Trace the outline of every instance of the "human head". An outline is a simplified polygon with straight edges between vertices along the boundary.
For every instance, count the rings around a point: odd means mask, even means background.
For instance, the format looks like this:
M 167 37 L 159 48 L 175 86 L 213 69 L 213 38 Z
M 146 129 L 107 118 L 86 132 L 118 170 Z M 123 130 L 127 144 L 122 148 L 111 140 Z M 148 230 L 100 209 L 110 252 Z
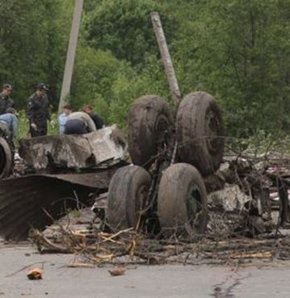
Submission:
M 2 88 L 2 93 L 7 96 L 9 96 L 12 92 L 13 89 L 11 85 L 7 83 L 5 83 Z
M 47 85 L 43 83 L 39 83 L 36 88 L 36 91 L 37 95 L 41 95 L 45 94 L 48 90 L 48 86 Z
M 84 105 L 82 109 L 82 111 L 87 113 L 88 114 L 92 113 L 93 111 L 93 109 L 91 105 Z
M 63 109 L 64 114 L 69 115 L 72 111 L 72 109 L 70 105 L 65 105 L 64 104 Z

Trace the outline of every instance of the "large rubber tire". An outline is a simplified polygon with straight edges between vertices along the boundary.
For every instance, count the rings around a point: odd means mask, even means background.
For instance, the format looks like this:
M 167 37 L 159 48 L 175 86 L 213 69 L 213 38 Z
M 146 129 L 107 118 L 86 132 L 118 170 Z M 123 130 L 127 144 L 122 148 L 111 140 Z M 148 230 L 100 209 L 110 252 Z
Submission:
M 151 182 L 151 178 L 148 172 L 144 169 L 138 166 L 128 166 L 118 169 L 112 178 L 109 186 L 108 197 L 107 219 L 109 227 L 113 230 L 120 230 L 132 227 L 136 227 L 139 217 L 141 211 L 147 198 Z
M 128 122 L 129 131 L 128 142 L 128 147 L 131 158 L 134 164 L 142 166 L 146 168 L 150 160 L 157 154 L 159 146 L 167 145 L 168 146 L 172 137 L 173 127 L 173 118 L 169 106 L 163 98 L 155 95 L 145 95 L 135 100 L 130 110 Z
M 205 176 L 213 173 L 218 169 L 223 157 L 224 147 L 224 133 L 222 117 L 220 110 L 215 100 L 210 94 L 203 92 L 193 92 L 184 97 L 184 98 L 181 102 L 177 114 L 177 130 L 178 152 L 178 161 L 189 163 L 197 167 L 201 174 Z
M 4 178 L 8 177 L 12 173 L 13 161 L 12 151 L 7 141 L 2 137 L 0 137 L 0 178 Z
M 177 163 L 166 169 L 163 174 L 159 185 L 158 196 L 158 216 L 161 228 L 165 234 L 186 234 L 191 236 L 197 234 L 202 234 L 205 232 L 207 223 L 207 194 L 203 180 L 197 169 L 192 165 L 184 163 Z

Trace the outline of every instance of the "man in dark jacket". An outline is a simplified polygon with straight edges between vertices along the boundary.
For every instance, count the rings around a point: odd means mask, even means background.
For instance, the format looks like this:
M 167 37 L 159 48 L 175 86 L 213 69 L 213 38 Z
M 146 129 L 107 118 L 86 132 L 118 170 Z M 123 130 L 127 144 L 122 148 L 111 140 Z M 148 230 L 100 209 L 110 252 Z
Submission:
M 12 86 L 9 84 L 4 84 L 2 88 L 2 90 L 0 94 L 0 115 L 6 113 L 9 108 L 13 108 L 14 106 L 14 102 L 10 97 L 10 96 L 12 92 Z
M 104 127 L 104 122 L 102 118 L 94 112 L 92 106 L 88 105 L 85 105 L 82 110 L 90 116 L 94 123 L 96 127 L 96 129 L 100 129 Z
M 37 85 L 36 91 L 28 100 L 28 105 L 27 114 L 29 121 L 30 131 L 31 137 L 43 136 L 47 134 L 47 121 L 50 121 L 49 106 L 48 100 L 46 92 L 48 91 L 48 87 L 43 83 Z

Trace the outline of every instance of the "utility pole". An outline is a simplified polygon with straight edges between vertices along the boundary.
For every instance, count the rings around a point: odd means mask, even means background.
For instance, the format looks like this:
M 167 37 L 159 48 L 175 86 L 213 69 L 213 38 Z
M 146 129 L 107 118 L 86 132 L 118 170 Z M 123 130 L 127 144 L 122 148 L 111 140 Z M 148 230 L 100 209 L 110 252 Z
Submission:
M 179 87 L 175 72 L 173 65 L 168 48 L 165 36 L 159 14 L 158 12 L 151 12 L 150 17 L 151 15 L 151 20 L 159 48 L 163 64 L 164 64 L 165 71 L 169 85 L 172 96 L 173 99 L 177 107 L 179 105 L 182 96 Z
M 67 97 L 69 96 L 70 92 L 71 83 L 74 63 L 77 44 L 80 25 L 81 21 L 81 17 L 83 6 L 83 0 L 75 0 L 75 3 L 74 12 L 71 30 L 70 35 L 69 43 L 68 47 L 66 60 L 64 73 L 63 78 L 61 93 L 59 105 L 58 109 L 59 113 L 61 111 L 63 106 L 67 103 Z

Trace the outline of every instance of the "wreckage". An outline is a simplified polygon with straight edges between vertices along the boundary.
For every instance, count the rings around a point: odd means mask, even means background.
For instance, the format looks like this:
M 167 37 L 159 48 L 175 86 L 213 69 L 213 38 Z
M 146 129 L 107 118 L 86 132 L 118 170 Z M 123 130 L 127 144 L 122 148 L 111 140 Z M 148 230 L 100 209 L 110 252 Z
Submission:
M 130 242 L 124 242 L 125 252 L 131 255 L 136 246 L 138 235 L 145 235 L 150 239 L 186 239 L 191 242 L 206 237 L 216 240 L 240 235 L 253 237 L 258 234 L 268 233 L 288 220 L 288 203 L 287 180 L 279 171 L 274 173 L 268 170 L 274 167 L 268 159 L 259 160 L 259 168 L 253 160 L 236 156 L 230 158 L 224 153 L 225 139 L 221 112 L 215 99 L 208 93 L 199 91 L 190 93 L 182 98 L 177 95 L 176 110 L 172 111 L 166 100 L 157 95 L 145 95 L 135 100 L 130 109 L 128 119 L 128 144 L 116 127 L 107 127 L 96 132 L 80 136 L 51 136 L 22 140 L 19 153 L 23 159 L 24 167 L 15 171 L 14 176 L 0 181 L 0 235 L 7 239 L 18 240 L 27 239 L 30 230 L 42 230 L 72 210 L 93 205 L 101 223 L 96 229 L 93 236 L 89 231 L 86 239 L 95 244 L 100 237 L 102 242 L 117 244 L 112 239 L 129 232 Z M 279 194 L 278 219 L 273 225 L 273 210 L 269 192 L 273 186 Z M 0 162 L 2 171 L 7 177 L 9 161 L 9 152 L 0 143 Z M 73 248 L 61 250 L 72 252 L 79 240 L 70 244 Z M 116 233 L 111 236 L 103 236 L 108 233 Z
M 223 154 L 225 138 L 221 135 L 222 127 L 220 112 L 212 96 L 202 92 L 194 92 L 184 98 L 184 103 L 190 103 L 177 114 L 177 119 L 191 129 L 175 129 L 170 110 L 162 98 L 152 95 L 139 98 L 132 105 L 129 115 L 129 144 L 115 126 L 105 128 L 96 132 L 80 136 L 50 136 L 22 140 L 19 152 L 23 160 L 15 164 L 14 175 L 0 181 L 0 234 L 7 240 L 24 240 L 30 235 L 41 253 L 47 252 L 70 253 L 85 253 L 86 260 L 91 260 L 95 263 L 112 262 L 123 256 L 134 256 L 136 262 L 144 261 L 150 264 L 169 262 L 196 263 L 205 258 L 216 259 L 217 263 L 226 262 L 230 259 L 263 258 L 289 258 L 287 250 L 289 241 L 285 239 L 267 238 L 288 220 L 288 182 L 289 172 L 283 171 L 286 161 L 280 157 L 268 155 L 258 156 L 242 154 L 229 156 L 230 150 Z M 74 209 L 81 213 L 89 206 L 96 210 L 83 223 L 78 216 L 70 215 Z M 195 102 L 201 100 L 204 108 L 202 114 Z M 259 239 L 247 241 L 244 236 Z M 198 115 L 193 123 L 192 115 Z M 128 159 L 127 148 L 130 153 L 131 159 Z M 180 117 L 186 112 L 189 117 Z M 189 142 L 183 143 L 184 138 Z
M 96 195 L 107 191 L 110 179 L 118 167 L 126 164 L 127 145 L 125 140 L 115 126 L 104 128 L 95 132 L 81 136 L 48 136 L 31 139 L 25 139 L 20 142 L 19 154 L 23 158 L 21 170 L 15 166 L 15 175 L 20 177 L 11 177 L 0 181 L 0 233 L 5 239 L 22 240 L 27 238 L 31 228 L 43 229 L 54 221 L 73 209 L 93 204 L 94 198 L 90 194 Z

